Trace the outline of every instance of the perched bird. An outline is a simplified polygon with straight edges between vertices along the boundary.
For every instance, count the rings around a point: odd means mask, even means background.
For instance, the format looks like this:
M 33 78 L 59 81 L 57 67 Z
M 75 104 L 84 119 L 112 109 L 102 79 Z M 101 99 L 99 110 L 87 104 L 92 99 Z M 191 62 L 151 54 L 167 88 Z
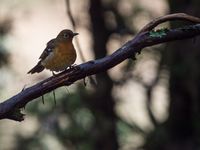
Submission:
M 68 68 L 69 67 L 75 62 L 76 58 L 76 51 L 73 45 L 72 40 L 74 36 L 78 35 L 78 33 L 74 33 L 70 30 L 67 29 L 63 30 L 62 30 L 55 39 L 53 39 L 48 42 L 46 47 L 43 52 L 39 58 L 40 59 L 36 66 L 31 69 L 28 73 L 29 74 L 38 73 L 44 70 L 44 69 L 48 69 L 53 72 L 54 71 L 58 72 Z

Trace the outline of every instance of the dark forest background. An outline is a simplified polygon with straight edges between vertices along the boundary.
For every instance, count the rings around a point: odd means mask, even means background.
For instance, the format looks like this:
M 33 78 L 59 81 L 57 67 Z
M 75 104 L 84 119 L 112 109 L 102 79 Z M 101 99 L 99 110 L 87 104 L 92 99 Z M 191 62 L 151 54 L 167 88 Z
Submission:
M 113 79 L 111 75 L 106 71 L 96 75 L 97 86 L 91 84 L 91 89 L 87 89 L 82 83 L 77 84 L 76 90 L 67 94 L 66 93 L 60 98 L 56 100 L 60 102 L 56 107 L 52 108 L 52 103 L 45 102 L 46 108 L 42 110 L 38 101 L 28 104 L 26 111 L 29 115 L 36 117 L 39 123 L 39 127 L 32 135 L 26 136 L 19 134 L 15 134 L 15 149 L 26 150 L 33 150 L 38 149 L 45 150 L 49 148 L 44 143 L 43 139 L 49 134 L 62 145 L 62 149 L 77 150 L 115 150 L 119 149 L 124 150 L 134 149 L 141 150 L 200 150 L 200 91 L 200 42 L 198 37 L 195 39 L 171 42 L 154 48 L 149 51 L 154 55 L 159 56 L 155 80 L 150 84 L 146 84 L 139 80 L 144 87 L 146 92 L 146 99 L 145 104 L 147 112 L 153 126 L 151 130 L 147 132 L 133 122 L 128 122 L 117 114 L 115 107 L 117 100 L 113 92 L 116 87 L 122 87 L 134 78 L 132 74 L 138 61 L 128 60 L 126 61 L 120 71 L 122 75 L 118 78 Z M 111 0 L 89 0 L 88 14 L 90 21 L 90 29 L 93 45 L 93 52 L 96 59 L 104 57 L 108 54 L 107 44 L 112 36 L 121 37 L 133 36 L 137 31 L 131 23 L 134 17 L 141 13 L 148 14 L 148 17 L 152 19 L 158 17 L 144 9 L 134 6 L 131 14 L 124 14 L 117 3 L 126 3 L 129 1 Z M 152 94 L 162 77 L 163 70 L 167 70 L 169 77 L 168 90 L 169 96 L 168 117 L 163 122 L 159 122 L 152 111 L 151 106 L 154 100 Z M 181 12 L 200 17 L 200 0 L 168 0 L 169 10 L 166 14 Z M 12 29 L 12 18 L 9 18 L 0 22 L 0 37 L 1 41 Z M 3 42 L 0 42 L 0 67 L 9 67 L 9 55 L 4 47 Z M 127 137 L 134 137 L 134 135 L 139 135 L 144 139 L 142 143 L 135 146 L 134 143 L 128 142 Z M 171 28 L 187 25 L 183 22 L 174 22 L 170 24 Z M 47 97 L 49 99 L 53 101 L 53 97 Z M 134 102 L 134 97 L 129 98 Z M 76 22 L 76 26 L 79 26 L 79 22 Z

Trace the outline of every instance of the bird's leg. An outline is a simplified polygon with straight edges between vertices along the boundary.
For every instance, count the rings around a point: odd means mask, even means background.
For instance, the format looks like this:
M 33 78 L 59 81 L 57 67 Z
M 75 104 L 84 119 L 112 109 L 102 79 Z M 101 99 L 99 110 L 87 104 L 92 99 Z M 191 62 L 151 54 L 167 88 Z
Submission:
M 73 70 L 78 70 L 77 66 L 78 65 L 74 64 L 70 66 L 66 68 L 65 68 L 63 72 L 67 73 L 68 72 L 69 72 Z
M 52 75 L 55 76 L 57 75 L 52 71 Z
M 79 68 L 76 64 L 72 64 L 74 65 L 69 66 L 69 70 L 78 70 Z
M 72 69 L 76 67 L 78 65 L 74 64 L 71 64 L 73 65 L 69 66 L 69 69 Z

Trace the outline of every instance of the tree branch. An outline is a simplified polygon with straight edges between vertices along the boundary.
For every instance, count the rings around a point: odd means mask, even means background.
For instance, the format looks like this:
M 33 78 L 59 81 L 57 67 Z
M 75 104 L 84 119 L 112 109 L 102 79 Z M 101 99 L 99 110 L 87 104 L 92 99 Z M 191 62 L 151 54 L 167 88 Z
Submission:
M 103 58 L 86 62 L 75 67 L 67 70 L 38 83 L 30 87 L 23 90 L 16 95 L 1 103 L 0 104 L 0 119 L 6 119 L 4 118 L 20 121 L 24 120 L 24 116 L 21 112 L 21 108 L 25 107 L 26 104 L 31 101 L 59 87 L 68 86 L 72 84 L 78 80 L 85 78 L 87 76 L 93 75 L 98 73 L 103 72 L 117 65 L 123 61 L 129 58 L 133 58 L 138 53 L 140 53 L 143 48 L 154 45 L 172 41 L 192 38 L 196 36 L 200 35 L 200 24 L 195 24 L 197 25 L 193 25 L 182 27 L 183 28 L 165 30 L 165 34 L 162 34 L 162 36 L 151 36 L 150 32 L 145 30 L 144 32 L 139 32 L 136 37 L 126 43 L 112 54 Z

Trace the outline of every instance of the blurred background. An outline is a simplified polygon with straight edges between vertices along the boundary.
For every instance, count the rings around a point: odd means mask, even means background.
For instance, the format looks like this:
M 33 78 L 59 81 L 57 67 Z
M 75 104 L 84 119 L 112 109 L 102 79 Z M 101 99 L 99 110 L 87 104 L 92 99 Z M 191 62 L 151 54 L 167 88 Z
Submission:
M 198 37 L 194 39 L 173 42 L 143 49 L 141 54 L 136 56 L 137 61 L 127 60 L 108 71 L 96 75 L 97 87 L 86 78 L 86 87 L 81 80 L 71 86 L 56 89 L 57 106 L 54 105 L 52 92 L 44 95 L 45 105 L 41 98 L 29 103 L 24 111 L 26 115 L 25 121 L 19 123 L 9 120 L 0 120 L 0 150 L 106 150 L 200 150 L 200 71 L 199 67 L 200 61 L 200 43 Z M 47 70 L 39 74 L 30 75 L 26 74 L 37 62 L 40 55 L 49 40 L 53 38 L 64 28 L 74 29 L 67 13 L 67 5 L 65 0 L 36 0 L 32 1 L 18 0 L 0 0 L 0 96 L 1 102 L 21 91 L 24 86 L 28 87 L 42 80 L 51 76 L 51 72 Z M 76 24 L 76 32 L 79 32 L 78 40 L 85 60 L 98 59 L 110 54 L 129 40 L 147 23 L 154 18 L 170 13 L 183 12 L 199 17 L 200 11 L 200 1 L 196 0 L 191 1 L 185 0 L 156 0 L 152 1 L 146 0 L 71 0 L 70 8 Z M 159 27 L 176 27 L 187 25 L 183 22 L 173 22 L 173 24 L 166 23 Z M 80 53 L 78 53 L 77 65 L 83 62 L 80 58 Z

